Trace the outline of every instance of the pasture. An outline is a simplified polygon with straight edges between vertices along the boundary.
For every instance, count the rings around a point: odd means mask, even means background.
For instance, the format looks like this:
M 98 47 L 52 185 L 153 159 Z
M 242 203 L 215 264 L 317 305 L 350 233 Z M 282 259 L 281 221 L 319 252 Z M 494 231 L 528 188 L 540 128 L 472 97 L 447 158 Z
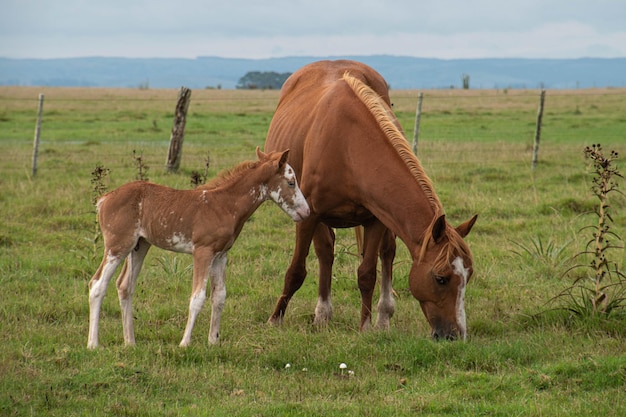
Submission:
M 282 327 L 266 325 L 279 294 L 294 244 L 294 224 L 274 204 L 266 203 L 250 218 L 229 254 L 226 282 L 227 294 L 218 346 L 208 345 L 209 304 L 200 312 L 189 348 L 178 347 L 186 322 L 191 284 L 191 256 L 152 249 L 146 258 L 133 301 L 137 347 L 124 348 L 119 304 L 112 284 L 102 306 L 99 350 L 86 349 L 89 311 L 87 284 L 101 260 L 102 243 L 96 242 L 91 173 L 98 164 L 111 170 L 105 182 L 110 190 L 137 177 L 133 150 L 143 158 L 150 181 L 178 188 L 190 188 L 191 171 L 203 171 L 207 153 L 210 157 L 209 177 L 246 159 L 255 159 L 255 146 L 262 146 L 279 94 L 275 91 L 198 90 L 192 92 L 180 173 L 167 175 L 164 168 L 177 91 L 163 90 L 0 87 L 0 414 L 49 416 L 96 415 L 142 416 L 401 415 L 561 415 L 626 415 L 626 311 L 607 318 L 574 318 L 549 301 L 573 281 L 564 275 L 572 256 L 583 250 L 592 233 L 582 228 L 596 223 L 591 178 L 582 150 L 595 142 L 626 157 L 626 89 L 602 89 L 547 92 L 538 167 L 530 170 L 539 92 L 535 90 L 446 90 L 425 92 L 418 153 L 453 226 L 478 213 L 479 220 L 467 239 L 474 256 L 475 272 L 466 292 L 468 342 L 432 342 L 429 327 L 407 285 L 409 257 L 400 240 L 394 270 L 396 312 L 389 331 L 358 332 L 360 300 L 356 279 L 357 257 L 353 231 L 338 230 L 333 283 L 333 321 L 324 328 L 313 328 L 312 317 L 317 295 L 317 261 L 310 251 L 307 280 L 291 301 Z M 417 91 L 390 91 L 394 109 L 408 137 L 412 139 Z M 46 94 L 37 176 L 30 176 L 38 93 Z M 626 198 L 613 195 L 614 232 L 626 240 Z M 611 255 L 624 272 L 626 255 L 622 248 Z M 617 166 L 626 175 L 626 159 L 617 159 Z M 519 245 L 535 249 L 518 256 Z

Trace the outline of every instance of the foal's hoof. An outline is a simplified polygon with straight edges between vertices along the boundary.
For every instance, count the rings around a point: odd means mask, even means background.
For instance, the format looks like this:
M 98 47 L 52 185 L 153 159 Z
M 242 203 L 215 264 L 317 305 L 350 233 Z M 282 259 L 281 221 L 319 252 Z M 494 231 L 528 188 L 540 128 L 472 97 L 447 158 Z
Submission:
M 274 326 L 278 326 L 282 325 L 283 321 L 283 316 L 277 315 L 272 315 L 268 320 L 267 324 Z

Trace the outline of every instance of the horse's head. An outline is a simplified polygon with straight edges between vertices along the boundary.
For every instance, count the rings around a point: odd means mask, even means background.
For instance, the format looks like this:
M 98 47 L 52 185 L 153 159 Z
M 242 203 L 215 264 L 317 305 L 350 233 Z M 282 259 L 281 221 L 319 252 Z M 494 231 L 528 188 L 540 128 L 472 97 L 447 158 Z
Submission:
M 466 320 L 464 302 L 465 288 L 473 272 L 472 254 L 463 239 L 470 231 L 476 220 L 477 216 L 464 223 L 455 229 L 447 224 L 445 220 L 445 214 L 436 218 L 427 230 L 421 250 L 411 269 L 409 278 L 411 292 L 418 301 L 432 329 L 432 336 L 436 339 L 446 339 L 450 340 L 459 339 L 466 340 Z
M 257 146 L 257 156 L 261 162 L 266 162 L 270 164 L 272 174 L 266 184 L 267 197 L 273 201 L 287 214 L 296 222 L 306 219 L 310 214 L 310 208 L 298 185 L 295 172 L 291 166 L 286 162 L 289 150 L 282 152 L 272 152 L 265 155 Z

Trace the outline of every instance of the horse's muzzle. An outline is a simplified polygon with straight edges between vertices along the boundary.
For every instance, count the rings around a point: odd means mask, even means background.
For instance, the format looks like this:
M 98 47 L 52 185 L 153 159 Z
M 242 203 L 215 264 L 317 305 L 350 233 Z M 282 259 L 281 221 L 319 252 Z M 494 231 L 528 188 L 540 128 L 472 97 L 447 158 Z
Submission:
M 431 335 L 433 339 L 437 341 L 442 340 L 452 341 L 459 340 L 465 340 L 466 335 L 461 333 L 458 329 L 433 329 Z

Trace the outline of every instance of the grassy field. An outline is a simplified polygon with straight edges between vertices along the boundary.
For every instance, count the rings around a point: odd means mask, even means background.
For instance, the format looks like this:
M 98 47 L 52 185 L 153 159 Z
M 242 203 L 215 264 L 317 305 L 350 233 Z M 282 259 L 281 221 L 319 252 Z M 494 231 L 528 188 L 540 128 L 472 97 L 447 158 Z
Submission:
M 265 324 L 279 294 L 294 242 L 293 223 L 271 202 L 261 207 L 250 220 L 229 255 L 226 303 L 219 346 L 208 346 L 209 305 L 199 317 L 190 349 L 178 348 L 186 320 L 191 278 L 191 257 L 153 249 L 147 257 L 134 300 L 137 347 L 124 348 L 117 295 L 112 283 L 103 304 L 99 350 L 87 351 L 88 306 L 87 285 L 101 258 L 101 247 L 93 243 L 95 220 L 90 172 L 100 163 L 111 171 L 106 183 L 110 190 L 136 177 L 133 150 L 146 161 L 150 181 L 189 189 L 191 172 L 203 170 L 205 157 L 210 154 L 210 175 L 254 156 L 254 148 L 261 145 L 278 99 L 277 91 L 194 91 L 188 117 L 181 173 L 167 175 L 164 169 L 177 90 L 0 88 L 0 414 L 48 416 L 110 415 L 127 416 L 420 415 L 621 416 L 626 414 L 626 314 L 580 319 L 554 309 L 550 301 L 573 281 L 562 273 L 571 265 L 569 258 L 583 250 L 592 233 L 581 229 L 598 221 L 589 211 L 596 207 L 583 148 L 597 142 L 626 156 L 626 89 L 548 91 L 538 166 L 530 169 L 539 92 L 509 90 L 425 91 L 418 153 L 454 225 L 478 212 L 479 220 L 468 239 L 474 255 L 475 273 L 466 294 L 469 337 L 467 342 L 432 342 L 428 324 L 408 290 L 409 256 L 400 242 L 395 268 L 396 313 L 389 331 L 358 332 L 360 297 L 356 281 L 357 260 L 352 230 L 339 230 L 333 284 L 334 321 L 321 330 L 311 326 L 317 291 L 317 263 L 312 255 L 308 261 L 309 277 L 291 303 L 283 326 L 276 328 Z M 408 136 L 412 139 L 417 91 L 392 91 L 393 106 Z M 30 175 L 38 93 L 46 94 L 37 176 Z M 626 198 L 612 199 L 614 232 L 626 239 Z M 624 272 L 626 260 L 624 249 L 611 254 Z M 517 256 L 520 246 L 538 249 Z

